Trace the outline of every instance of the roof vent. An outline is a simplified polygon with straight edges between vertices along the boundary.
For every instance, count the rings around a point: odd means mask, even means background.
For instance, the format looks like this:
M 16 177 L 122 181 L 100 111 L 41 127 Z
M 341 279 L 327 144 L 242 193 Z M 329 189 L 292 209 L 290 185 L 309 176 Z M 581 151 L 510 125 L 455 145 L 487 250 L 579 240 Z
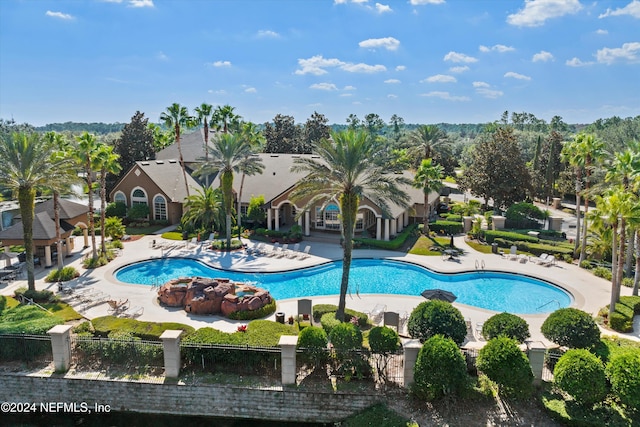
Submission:
M 271 154 L 270 157 L 279 157 L 279 155 L 275 154 Z
M 320 156 L 318 155 L 311 155 L 311 158 L 320 158 Z
M 144 161 L 140 163 L 142 164 L 140 165 L 147 166 L 149 165 L 149 162 Z
M 164 164 L 164 161 L 162 160 L 156 160 L 156 164 Z
M 169 160 L 168 161 L 170 164 L 174 164 L 178 161 L 174 160 Z

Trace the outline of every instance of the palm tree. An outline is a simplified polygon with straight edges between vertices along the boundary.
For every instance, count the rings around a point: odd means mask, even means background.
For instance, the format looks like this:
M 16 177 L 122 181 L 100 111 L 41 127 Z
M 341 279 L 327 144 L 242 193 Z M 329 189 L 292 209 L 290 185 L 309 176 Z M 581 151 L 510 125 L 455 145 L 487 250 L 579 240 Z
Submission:
M 89 212 L 88 216 L 89 228 L 91 234 L 92 248 L 92 257 L 94 260 L 98 258 L 96 246 L 95 231 L 93 191 L 93 175 L 98 165 L 96 161 L 96 155 L 99 149 L 99 144 L 94 135 L 84 132 L 81 136 L 76 137 L 77 145 L 75 153 L 76 157 L 82 168 L 85 176 L 85 180 L 88 190 L 88 204 Z
M 262 171 L 262 159 L 252 155 L 251 146 L 248 139 L 240 134 L 223 133 L 219 135 L 214 139 L 212 147 L 212 155 L 210 161 L 202 164 L 195 172 L 196 175 L 202 175 L 206 173 L 218 173 L 220 177 L 221 186 L 223 197 L 223 201 L 226 217 L 226 230 L 227 248 L 230 249 L 231 245 L 231 230 L 233 203 L 233 174 L 244 171 Z
M 434 149 L 449 142 L 446 133 L 436 126 L 434 125 L 422 125 L 417 127 L 414 131 L 409 134 L 409 142 L 412 144 L 414 151 L 423 152 L 423 159 L 427 159 L 433 157 L 433 153 Z
M 188 113 L 187 108 L 177 103 L 173 103 L 171 106 L 167 107 L 166 111 L 160 114 L 160 120 L 169 128 L 174 129 L 175 137 L 175 142 L 176 142 L 179 154 L 179 160 L 183 175 L 187 196 L 189 196 L 189 187 L 187 179 L 185 166 L 181 146 L 181 128 L 190 128 L 193 124 L 193 118 Z
M 212 116 L 213 106 L 209 104 L 203 103 L 200 106 L 195 108 L 196 116 L 196 124 L 204 126 L 204 137 L 205 157 L 205 161 L 208 161 L 208 155 L 209 133 L 209 122 Z M 208 180 L 207 185 L 208 187 Z
M 257 128 L 255 124 L 250 122 L 247 122 L 242 125 L 241 131 L 244 138 L 246 138 L 251 148 L 251 154 L 258 152 L 265 142 L 265 139 L 262 133 Z M 262 173 L 264 168 L 262 164 L 249 161 L 249 156 L 245 157 L 246 163 L 242 168 L 242 172 L 237 203 L 238 209 L 240 210 L 243 188 L 246 175 L 252 176 L 258 173 Z M 241 212 L 238 212 L 237 219 L 238 233 L 239 239 L 241 234 Z
M 409 200 L 408 194 L 398 186 L 403 185 L 410 185 L 410 181 L 400 175 L 385 173 L 385 167 L 373 163 L 369 160 L 374 158 L 379 147 L 365 132 L 348 130 L 342 132 L 332 133 L 331 139 L 324 139 L 317 144 L 316 149 L 319 159 L 308 157 L 295 159 L 292 171 L 307 173 L 305 177 L 300 180 L 291 194 L 293 200 L 305 200 L 306 204 L 301 212 L 308 210 L 315 204 L 335 200 L 340 204 L 342 233 L 344 238 L 343 265 L 339 302 L 336 318 L 343 322 L 349 281 L 349 273 L 352 256 L 353 240 L 358 207 L 361 200 L 367 198 L 380 207 L 384 216 L 389 216 L 389 202 L 405 207 Z
M 51 177 L 52 171 L 61 170 L 67 170 L 72 162 L 68 156 L 55 156 L 56 147 L 36 133 L 14 133 L 0 138 L 0 182 L 17 194 L 23 226 L 28 288 L 35 291 L 35 284 L 33 254 L 33 225 L 36 191 L 46 188 L 51 184 Z
M 202 190 L 198 189 L 196 194 L 187 197 L 185 205 L 186 211 L 182 218 L 183 224 L 192 226 L 194 228 L 203 228 L 206 232 L 211 232 L 215 231 L 216 227 L 220 226 L 225 221 L 220 221 L 220 215 L 223 211 L 222 206 L 222 194 L 220 190 L 207 187 Z
M 100 171 L 100 187 L 101 209 L 101 218 L 100 222 L 101 228 L 101 251 L 102 255 L 106 256 L 106 245 L 105 222 L 106 200 L 106 178 L 107 174 L 118 174 L 122 169 L 118 161 L 120 156 L 113 151 L 114 147 L 106 144 L 100 144 L 96 153 L 96 161 L 98 168 Z
M 574 170 L 576 178 L 575 186 L 576 196 L 576 225 L 577 235 L 574 244 L 574 257 L 576 257 L 580 243 L 581 204 L 582 177 L 582 173 L 584 166 L 584 157 L 576 155 L 579 149 L 579 144 L 581 144 L 584 138 L 584 134 L 579 134 L 571 141 L 564 144 L 561 153 L 561 160 L 574 167 Z
M 228 133 L 232 127 L 235 131 L 239 125 L 240 116 L 234 113 L 235 108 L 228 105 L 218 106 L 214 112 L 211 120 L 212 124 L 218 131 L 222 131 L 224 134 Z
M 576 163 L 583 163 L 586 173 L 585 179 L 584 206 L 585 212 L 581 247 L 581 251 L 579 259 L 579 265 L 585 258 L 585 249 L 587 241 L 588 227 L 587 218 L 589 207 L 589 196 L 591 180 L 590 179 L 594 166 L 600 164 L 604 152 L 603 151 L 604 144 L 592 135 L 584 135 L 578 139 L 581 141 L 578 143 L 574 154 L 576 158 Z M 579 205 L 575 207 L 579 210 Z
M 438 191 L 443 187 L 442 180 L 444 175 L 444 171 L 441 165 L 433 164 L 431 158 L 427 159 L 423 159 L 415 175 L 413 185 L 414 188 L 422 189 L 424 194 L 423 230 L 424 235 L 429 233 L 429 220 L 431 211 L 429 203 L 429 194 L 433 191 Z

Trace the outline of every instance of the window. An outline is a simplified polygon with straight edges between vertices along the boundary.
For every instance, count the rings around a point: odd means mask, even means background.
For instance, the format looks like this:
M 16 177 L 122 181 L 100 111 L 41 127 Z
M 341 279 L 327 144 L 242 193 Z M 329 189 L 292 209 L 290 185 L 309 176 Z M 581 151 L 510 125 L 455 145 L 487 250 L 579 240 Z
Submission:
M 154 199 L 154 220 L 167 220 L 167 210 L 166 201 L 164 197 L 158 194 Z
M 320 207 L 316 207 L 316 227 L 322 228 L 323 227 L 324 227 L 323 213 L 321 208 Z
M 137 188 L 132 191 L 132 195 L 131 197 L 132 201 L 132 205 L 141 204 L 148 204 L 146 194 L 144 190 L 140 188 Z
M 123 192 L 118 191 L 115 195 L 114 198 L 114 202 L 119 203 L 124 203 L 126 206 L 126 197 Z
M 334 204 L 329 204 L 325 209 L 324 215 L 325 225 L 325 229 L 335 230 L 339 230 L 341 225 L 340 224 L 339 216 L 340 212 L 338 206 Z

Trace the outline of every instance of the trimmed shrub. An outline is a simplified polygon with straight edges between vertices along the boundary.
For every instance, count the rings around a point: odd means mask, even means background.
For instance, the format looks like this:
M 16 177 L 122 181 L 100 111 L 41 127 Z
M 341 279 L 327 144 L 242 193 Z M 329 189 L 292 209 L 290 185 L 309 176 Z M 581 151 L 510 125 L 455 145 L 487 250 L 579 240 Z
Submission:
M 388 241 L 372 239 L 370 238 L 358 238 L 354 239 L 354 247 L 365 245 L 366 246 L 389 250 L 396 250 L 403 246 L 406 241 L 411 234 L 415 231 L 418 226 L 415 223 L 406 228 L 393 239 Z
M 540 330 L 546 338 L 559 345 L 574 348 L 593 348 L 600 342 L 600 332 L 593 318 L 586 312 L 573 308 L 564 308 L 555 311 L 545 320 Z
M 113 202 L 108 204 L 105 210 L 105 217 L 112 217 L 125 218 L 126 214 L 127 207 L 125 203 L 121 202 Z
M 395 352 L 398 348 L 399 344 L 399 337 L 397 331 L 385 326 L 378 326 L 371 329 L 369 333 L 369 345 L 373 353 L 383 354 Z
M 622 279 L 621 285 L 629 288 L 633 287 L 634 283 L 634 278 L 628 277 L 626 277 Z
M 276 311 L 276 300 L 272 298 L 272 301 L 268 304 L 256 310 L 237 311 L 229 314 L 227 318 L 234 320 L 251 320 L 263 318 L 272 314 Z
M 438 399 L 447 395 L 458 395 L 467 387 L 468 377 L 466 369 L 466 363 L 461 351 L 453 340 L 440 335 L 435 335 L 425 342 L 417 357 L 414 369 L 414 383 L 411 389 L 413 394 L 420 398 L 428 400 Z
M 96 317 L 91 321 L 97 336 L 106 337 L 113 331 L 118 330 L 128 332 L 135 336 L 145 340 L 154 340 L 158 341 L 160 336 L 165 330 L 172 329 L 180 329 L 184 331 L 188 334 L 193 332 L 194 328 L 188 325 L 172 322 L 149 322 L 111 316 Z
M 329 339 L 333 347 L 337 351 L 345 351 L 362 348 L 362 334 L 358 327 L 351 323 L 340 323 L 330 330 Z
M 605 372 L 611 384 L 613 392 L 617 395 L 621 402 L 631 408 L 640 408 L 640 352 L 627 351 L 616 356 L 610 361 L 605 370 Z
M 68 281 L 80 276 L 78 271 L 74 267 L 70 266 L 66 266 L 61 269 L 57 269 L 53 270 L 46 276 L 45 281 L 46 282 Z
M 312 310 L 312 314 L 314 319 L 319 320 L 324 314 L 333 312 L 333 313 L 337 312 L 337 305 L 329 304 L 318 304 L 313 306 Z M 353 317 L 358 317 L 358 325 L 361 327 L 366 327 L 368 323 L 368 314 L 347 308 L 345 310 L 345 322 L 350 322 Z
M 133 221 L 140 219 L 146 218 L 149 214 L 149 206 L 146 204 L 139 203 L 141 204 L 135 204 L 128 210 L 127 215 L 128 218 Z
M 574 349 L 566 352 L 558 361 L 554 369 L 554 383 L 561 389 L 573 397 L 578 404 L 589 407 L 604 400 L 607 393 L 607 389 L 604 366 L 601 361 L 597 357 L 587 350 L 583 349 Z
M 304 350 L 301 356 L 301 360 L 315 367 L 318 367 L 326 363 L 328 359 L 327 347 L 328 339 L 326 332 L 321 327 L 308 326 L 301 331 L 298 339 L 297 348 Z
M 629 307 L 632 309 L 634 314 L 640 314 L 640 296 L 621 296 L 619 302 L 619 303 Z
M 429 230 L 438 234 L 448 234 L 446 235 L 454 234 L 458 234 L 462 233 L 463 229 L 463 224 L 460 222 L 451 221 L 447 220 L 439 220 L 429 224 Z
M 326 313 L 320 317 L 320 323 L 325 332 L 329 335 L 334 328 L 338 325 L 342 323 L 341 322 L 335 318 L 335 312 L 329 312 L 331 313 Z
M 584 269 L 591 270 L 593 267 L 590 260 L 584 260 L 580 263 L 580 267 Z
M 499 314 L 494 315 L 485 322 L 482 329 L 482 334 L 484 338 L 488 340 L 501 336 L 505 336 L 514 339 L 520 343 L 523 343 L 530 335 L 528 323 L 520 317 L 509 313 L 504 312 Z
M 612 274 L 610 269 L 605 267 L 597 267 L 592 270 L 593 274 L 597 277 L 603 278 L 606 280 L 611 280 L 612 278 Z
M 490 340 L 479 352 L 476 364 L 477 368 L 489 378 L 497 384 L 501 393 L 508 396 L 524 396 L 529 395 L 532 389 L 533 375 L 527 356 L 519 349 L 517 341 L 511 338 L 503 336 Z
M 16 289 L 14 293 L 17 300 L 21 295 L 27 298 L 31 299 L 35 302 L 42 303 L 54 302 L 56 299 L 56 297 L 52 291 L 46 290 L 40 290 L 42 291 L 34 290 L 29 290 L 25 288 Z
M 483 237 L 487 243 L 493 243 L 494 239 L 499 238 L 512 242 L 524 242 L 535 243 L 540 242 L 538 238 L 524 234 L 513 232 L 502 231 L 496 230 L 483 230 Z
M 462 343 L 466 337 L 467 331 L 466 325 L 463 317 L 459 310 L 446 301 L 432 300 L 419 304 L 411 313 L 408 323 L 408 330 L 411 337 L 420 339 L 424 341 L 438 334 L 451 338 L 458 346 Z

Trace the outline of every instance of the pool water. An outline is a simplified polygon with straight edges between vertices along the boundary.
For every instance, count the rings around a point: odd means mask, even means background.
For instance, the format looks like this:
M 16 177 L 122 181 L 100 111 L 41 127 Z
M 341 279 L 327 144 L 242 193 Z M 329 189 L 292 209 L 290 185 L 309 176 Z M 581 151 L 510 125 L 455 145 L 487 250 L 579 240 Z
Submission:
M 517 274 L 485 271 L 450 274 L 441 274 L 413 264 L 398 261 L 371 259 L 354 259 L 351 265 L 349 288 L 351 294 L 389 294 L 418 296 L 426 289 L 443 289 L 453 292 L 457 297 L 456 302 L 495 311 L 522 314 L 548 313 L 570 305 L 573 299 L 567 292 L 544 281 Z M 342 261 L 332 262 L 314 267 L 279 273 L 243 273 L 217 269 L 195 260 L 178 258 L 167 258 L 136 263 L 119 269 L 114 276 L 120 281 L 134 284 L 151 285 L 162 284 L 174 278 L 199 276 L 213 278 L 226 278 L 240 282 L 255 282 L 256 286 L 267 289 L 276 300 L 282 299 L 330 295 L 338 295 L 342 273 Z

